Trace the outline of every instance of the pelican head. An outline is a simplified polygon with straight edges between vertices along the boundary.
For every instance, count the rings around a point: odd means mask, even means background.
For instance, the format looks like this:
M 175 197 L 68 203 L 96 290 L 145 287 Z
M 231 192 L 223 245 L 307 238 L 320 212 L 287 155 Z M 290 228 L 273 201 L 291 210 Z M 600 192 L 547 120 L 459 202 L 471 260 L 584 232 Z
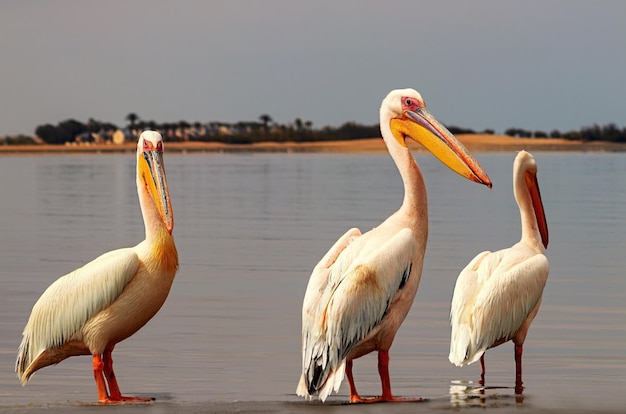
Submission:
M 139 138 L 137 149 L 137 171 L 138 187 L 145 189 L 150 196 L 165 228 L 171 235 L 174 225 L 174 219 L 165 174 L 163 159 L 163 140 L 160 134 L 155 131 L 144 131 Z
M 480 165 L 464 146 L 441 124 L 428 112 L 420 94 L 413 89 L 392 90 L 383 101 L 380 110 L 381 128 L 387 127 L 382 123 L 388 123 L 388 127 L 396 141 L 403 147 L 407 148 L 406 137 L 411 138 L 422 145 L 444 164 L 457 173 L 475 182 L 492 187 L 492 182 Z
M 530 201 L 533 209 L 543 246 L 547 249 L 549 238 L 547 223 L 537 178 L 537 164 L 533 155 L 526 151 L 522 150 L 517 155 L 514 162 L 514 187 L 517 182 L 523 182 L 530 197 Z M 515 197 L 520 198 L 516 192 Z M 521 201 L 518 198 L 518 204 Z

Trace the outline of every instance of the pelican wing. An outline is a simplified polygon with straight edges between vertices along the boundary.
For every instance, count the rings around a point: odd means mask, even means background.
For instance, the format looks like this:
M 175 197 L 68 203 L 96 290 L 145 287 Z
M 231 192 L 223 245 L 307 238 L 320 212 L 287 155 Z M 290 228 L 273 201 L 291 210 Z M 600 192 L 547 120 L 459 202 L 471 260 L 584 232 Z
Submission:
M 548 259 L 542 254 L 529 253 L 520 245 L 494 252 L 484 252 L 475 257 L 459 275 L 454 291 L 451 309 L 451 320 L 452 330 L 449 360 L 459 366 L 473 363 L 478 360 L 485 350 L 500 340 L 509 339 L 517 331 L 541 298 L 549 271 Z
M 21 377 L 29 365 L 44 351 L 61 346 L 73 337 L 88 320 L 107 307 L 117 298 L 136 273 L 139 265 L 139 259 L 132 248 L 124 248 L 105 253 L 82 267 L 58 279 L 48 287 L 33 307 L 29 320 L 24 330 L 22 342 L 19 347 L 15 370 L 25 383 L 29 379 Z
M 303 327 L 305 321 L 313 318 L 317 311 L 320 299 L 328 283 L 332 268 L 335 273 L 343 273 L 344 267 L 350 263 L 344 260 L 339 263 L 336 263 L 339 256 L 355 239 L 361 236 L 361 231 L 357 228 L 352 228 L 341 237 L 337 241 L 314 268 L 310 277 L 307 287 L 303 303 Z
M 314 268 L 310 277 L 304 297 L 302 313 L 302 344 L 303 372 L 297 390 L 297 395 L 302 396 L 311 397 L 307 380 L 305 378 L 305 373 L 309 364 L 307 361 L 311 355 L 309 342 L 307 338 L 316 318 L 321 299 L 328 286 L 330 274 L 333 269 L 335 273 L 341 273 L 349 262 L 341 259 L 340 263 L 336 263 L 338 258 L 354 240 L 361 236 L 361 231 L 357 228 L 352 228 L 339 238 Z M 335 389 L 338 389 L 342 379 L 340 377 Z M 341 268 L 341 272 L 336 271 Z
M 345 358 L 353 347 L 361 341 L 384 317 L 397 292 L 404 286 L 411 272 L 411 260 L 415 250 L 415 239 L 411 230 L 404 228 L 386 242 L 370 239 L 370 243 L 376 243 L 377 247 L 366 258 L 359 254 L 362 245 L 355 243 L 347 247 L 339 256 L 331 268 L 327 280 L 314 309 L 303 313 L 303 374 L 298 391 L 299 395 L 310 396 L 317 392 L 323 401 L 333 390 L 337 391 L 342 381 Z

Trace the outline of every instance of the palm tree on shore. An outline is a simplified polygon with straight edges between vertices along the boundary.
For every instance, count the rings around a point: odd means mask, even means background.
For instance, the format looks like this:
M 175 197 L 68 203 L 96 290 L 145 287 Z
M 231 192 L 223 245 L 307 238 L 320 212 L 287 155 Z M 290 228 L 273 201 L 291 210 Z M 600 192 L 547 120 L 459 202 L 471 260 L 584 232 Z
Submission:
M 133 129 L 137 120 L 139 119 L 139 116 L 136 114 L 131 112 L 131 113 L 128 114 L 125 119 L 130 122 L 130 128 Z
M 261 121 L 263 125 L 263 129 L 265 133 L 267 133 L 269 124 L 270 123 L 273 121 L 271 116 L 267 114 L 263 114 L 259 116 L 259 120 Z

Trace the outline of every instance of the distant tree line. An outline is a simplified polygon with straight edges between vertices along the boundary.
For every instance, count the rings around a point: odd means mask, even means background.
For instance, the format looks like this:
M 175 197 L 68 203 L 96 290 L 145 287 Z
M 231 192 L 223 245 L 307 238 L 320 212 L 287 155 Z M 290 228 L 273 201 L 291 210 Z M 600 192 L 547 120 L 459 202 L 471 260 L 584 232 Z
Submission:
M 570 131 L 562 133 L 556 129 L 548 133 L 541 131 L 534 131 L 517 128 L 510 128 L 505 131 L 505 135 L 513 137 L 534 138 L 557 138 L 576 141 L 589 142 L 595 141 L 614 142 L 622 143 L 626 141 L 626 127 L 620 128 L 614 123 L 607 124 L 609 125 L 601 126 L 596 124 L 590 127 L 584 127 L 577 131 Z
M 120 128 L 111 123 L 102 122 L 91 119 L 86 123 L 81 122 L 73 119 L 68 119 L 56 125 L 46 124 L 36 127 L 35 131 L 35 135 L 40 138 L 46 143 L 51 144 L 63 144 L 67 142 L 75 142 L 81 135 L 93 133 L 106 132 L 113 132 Z
M 353 122 L 347 122 L 338 127 L 327 126 L 318 129 L 314 128 L 312 122 L 296 118 L 292 123 L 284 124 L 275 123 L 269 114 L 260 115 L 258 121 L 233 123 L 213 122 L 206 123 L 181 121 L 161 123 L 143 120 L 133 112 L 126 116 L 127 125 L 120 127 L 112 123 L 99 121 L 91 118 L 85 123 L 70 118 L 55 125 L 47 124 L 37 126 L 34 134 L 44 142 L 50 144 L 61 144 L 79 142 L 110 141 L 115 131 L 122 131 L 127 140 L 136 140 L 138 135 L 145 129 L 157 130 L 169 141 L 194 141 L 217 142 L 236 144 L 246 144 L 269 141 L 278 142 L 307 142 L 337 140 L 350 140 L 380 136 L 379 124 L 364 125 Z M 590 127 L 584 127 L 577 131 L 562 132 L 555 130 L 550 132 L 526 130 L 519 128 L 510 128 L 505 131 L 505 135 L 523 138 L 559 138 L 587 142 L 593 141 L 626 142 L 626 128 L 621 128 L 614 124 L 609 124 L 604 126 L 594 125 Z M 474 130 L 450 125 L 448 129 L 454 134 L 495 134 L 494 130 L 488 129 L 478 132 Z M 26 144 L 34 142 L 31 137 L 21 135 L 13 138 L 7 137 L 3 144 Z
M 0 139 L 0 145 L 32 145 L 37 143 L 33 137 L 21 134 L 20 135 L 12 136 L 5 137 L 4 139 Z
M 111 123 L 106 123 L 90 119 L 86 124 L 74 119 L 65 120 L 56 125 L 48 124 L 37 126 L 35 130 L 35 135 L 47 144 L 60 144 L 79 141 L 91 141 L 96 137 L 101 137 L 105 140 L 110 138 L 115 131 L 122 130 L 132 139 L 136 139 L 139 133 L 146 129 L 158 130 L 167 141 L 191 141 L 220 142 L 232 144 L 246 144 L 269 141 L 280 142 L 304 142 L 338 140 L 345 140 L 376 137 L 380 135 L 379 125 L 363 125 L 349 121 L 339 127 L 332 127 L 328 126 L 320 129 L 313 129 L 311 121 L 307 121 L 297 118 L 290 124 L 282 124 L 274 123 L 271 117 L 266 114 L 261 115 L 258 122 L 254 121 L 250 122 L 241 121 L 236 123 L 210 122 L 205 124 L 198 122 L 191 123 L 184 121 L 161 123 L 141 120 L 136 114 L 132 113 L 125 118 L 129 122 L 125 127 L 121 128 Z

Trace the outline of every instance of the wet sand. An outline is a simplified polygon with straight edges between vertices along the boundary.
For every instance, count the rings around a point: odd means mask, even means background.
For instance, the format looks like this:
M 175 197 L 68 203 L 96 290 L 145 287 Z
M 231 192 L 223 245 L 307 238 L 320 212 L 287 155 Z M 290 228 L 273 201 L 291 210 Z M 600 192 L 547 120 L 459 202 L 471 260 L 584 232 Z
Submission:
M 45 409 L 47 413 L 54 414 L 77 413 L 86 414 L 107 412 L 124 414 L 129 413 L 174 413 L 178 414 L 239 413 L 323 413 L 328 414 L 343 413 L 347 414 L 358 413 L 418 413 L 475 412 L 486 409 L 495 410 L 499 414 L 522 413 L 545 414 L 559 414 L 594 413 L 615 414 L 624 412 L 618 409 L 602 410 L 577 409 L 574 401 L 570 407 L 558 408 L 541 408 L 531 403 L 515 401 L 512 396 L 501 395 L 482 401 L 477 400 L 474 404 L 463 406 L 451 407 L 448 401 L 435 399 L 417 403 L 350 404 L 343 402 L 328 402 L 324 404 L 317 402 L 295 401 L 243 401 L 225 402 L 209 401 L 205 403 L 191 403 L 164 401 L 157 401 L 145 404 L 126 404 L 103 406 L 96 403 L 89 403 L 71 402 L 66 404 L 33 405 L 18 407 L 12 407 L 8 410 L 13 414 L 26 413 L 37 413 Z M 4 412 L 4 408 L 0 406 L 0 412 Z
M 269 142 L 254 144 L 228 144 L 213 142 L 167 142 L 168 152 L 320 152 L 347 153 L 374 153 L 387 151 L 381 138 L 354 140 L 314 142 L 301 143 L 289 142 L 285 143 Z M 522 149 L 530 151 L 626 151 L 626 143 L 590 142 L 571 141 L 562 139 L 532 138 L 517 138 L 501 135 L 475 134 L 464 134 L 456 137 L 471 151 L 480 152 L 518 151 Z M 58 145 L 28 145 L 0 146 L 0 155 L 63 153 L 75 154 L 94 153 L 113 153 L 136 152 L 136 143 L 126 143 L 121 145 L 111 144 Z M 409 139 L 409 147 L 414 151 L 424 150 L 419 144 Z

